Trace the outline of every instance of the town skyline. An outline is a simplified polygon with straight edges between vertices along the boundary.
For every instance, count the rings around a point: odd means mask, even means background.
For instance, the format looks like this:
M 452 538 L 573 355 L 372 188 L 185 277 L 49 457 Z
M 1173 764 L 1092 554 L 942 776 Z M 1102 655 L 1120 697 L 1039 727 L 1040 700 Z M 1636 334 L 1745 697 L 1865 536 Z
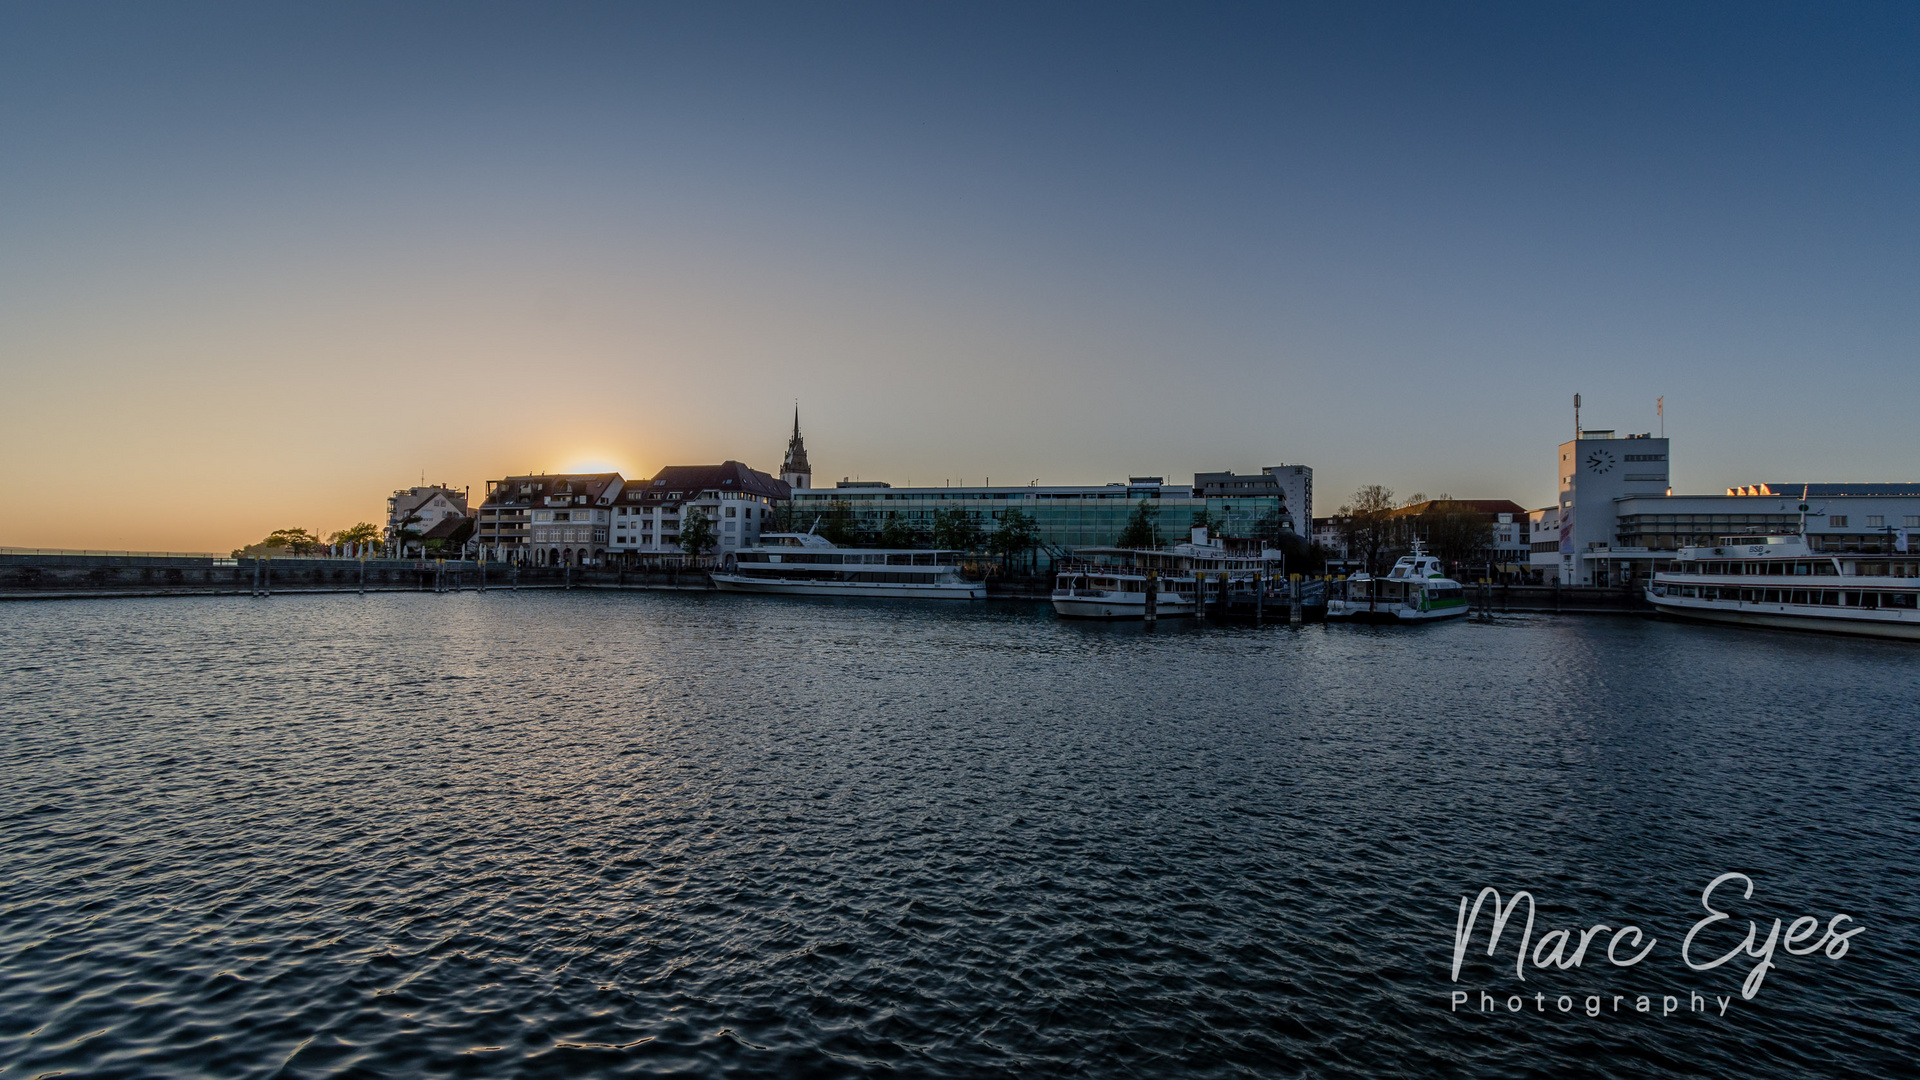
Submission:
M 1547 505 L 1578 392 L 1588 427 L 1659 433 L 1662 397 L 1676 492 L 1760 482 L 1910 480 L 1920 256 L 1920 87 L 1911 76 L 1920 12 L 1900 6 L 1613 8 L 1527 6 L 1207 9 L 838 6 L 262 8 L 219 5 L 0 9 L 0 349 L 1 546 L 223 551 L 285 526 L 330 530 L 377 519 L 386 494 L 421 478 L 481 489 L 488 478 L 595 464 L 632 476 L 730 458 L 772 472 L 797 398 L 819 471 L 816 480 L 1084 484 L 1299 462 L 1313 467 L 1325 510 L 1362 485 Z

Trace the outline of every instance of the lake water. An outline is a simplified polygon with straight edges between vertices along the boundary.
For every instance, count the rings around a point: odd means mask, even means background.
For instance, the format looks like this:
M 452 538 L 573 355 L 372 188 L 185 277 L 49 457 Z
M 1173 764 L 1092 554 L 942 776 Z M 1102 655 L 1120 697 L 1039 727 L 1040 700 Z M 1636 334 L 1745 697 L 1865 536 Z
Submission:
M 1920 649 L 1906 645 L 1596 617 L 1524 617 L 1422 628 L 1115 626 L 1060 623 L 1044 605 L 911 606 L 717 595 L 496 593 L 76 601 L 0 605 L 0 1076 L 1300 1076 L 1889 1076 L 1920 1059 Z M 1539 907 L 1531 938 L 1603 923 L 1579 968 L 1513 967 L 1524 907 L 1490 960 L 1485 913 L 1455 982 L 1459 902 L 1485 887 L 1529 890 Z M 1806 956 L 1779 950 L 1755 996 L 1740 996 L 1753 957 L 1696 972 L 1680 956 L 1712 878 L 1737 871 L 1711 900 L 1732 918 L 1703 929 L 1689 956 L 1709 960 L 1804 914 L 1852 935 Z

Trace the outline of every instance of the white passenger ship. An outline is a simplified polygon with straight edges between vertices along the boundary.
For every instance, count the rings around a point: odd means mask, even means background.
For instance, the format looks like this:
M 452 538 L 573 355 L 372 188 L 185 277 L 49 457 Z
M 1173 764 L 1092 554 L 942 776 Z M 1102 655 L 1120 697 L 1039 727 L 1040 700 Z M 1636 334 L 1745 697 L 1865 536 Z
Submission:
M 938 599 L 984 599 L 985 583 L 963 579 L 957 551 L 842 548 L 813 533 L 763 533 L 758 545 L 738 550 L 727 568 L 710 576 L 720 591 L 795 595 Z
M 1219 539 L 1209 540 L 1204 528 L 1192 530 L 1192 540 L 1167 549 L 1083 548 L 1074 553 L 1084 563 L 1058 572 L 1051 599 L 1056 612 L 1064 617 L 1099 619 L 1144 619 L 1149 580 L 1157 582 L 1155 609 L 1156 617 L 1193 616 L 1201 600 L 1217 598 L 1222 578 L 1244 588 L 1272 581 L 1282 570 L 1283 553 L 1263 547 L 1259 555 L 1229 553 Z
M 1646 597 L 1660 613 L 1690 619 L 1764 627 L 1831 632 L 1920 640 L 1920 553 L 1838 553 L 1813 551 L 1803 536 L 1724 537 L 1716 547 L 1682 547 L 1670 568 L 1655 572 Z
M 1326 617 L 1330 621 L 1389 623 L 1420 623 L 1438 621 L 1465 615 L 1469 609 L 1464 589 L 1459 582 L 1446 577 L 1438 559 L 1426 553 L 1420 541 L 1415 541 L 1412 553 L 1399 559 L 1387 575 L 1377 578 L 1363 572 L 1347 578 L 1345 598 L 1329 600 Z

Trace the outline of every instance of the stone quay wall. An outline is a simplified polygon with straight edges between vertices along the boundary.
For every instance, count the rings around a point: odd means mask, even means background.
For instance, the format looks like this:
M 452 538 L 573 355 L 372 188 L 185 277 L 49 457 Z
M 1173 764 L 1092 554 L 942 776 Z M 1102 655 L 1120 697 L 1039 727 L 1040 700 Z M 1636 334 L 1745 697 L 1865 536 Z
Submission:
M 25 553 L 0 553 L 0 599 L 43 599 L 96 596 L 213 595 L 252 595 L 256 593 L 446 591 L 486 588 L 564 588 L 571 575 L 567 569 L 470 562 L 403 559 L 283 558 L 221 558 L 205 556 Z

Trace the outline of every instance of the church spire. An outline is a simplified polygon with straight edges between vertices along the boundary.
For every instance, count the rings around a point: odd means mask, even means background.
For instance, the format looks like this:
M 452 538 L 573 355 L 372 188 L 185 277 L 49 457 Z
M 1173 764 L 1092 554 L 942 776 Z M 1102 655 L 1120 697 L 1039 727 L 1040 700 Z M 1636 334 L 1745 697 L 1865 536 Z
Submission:
M 811 487 L 811 468 L 808 461 L 799 424 L 798 406 L 796 402 L 793 431 L 781 471 L 781 478 L 792 488 L 804 489 Z

